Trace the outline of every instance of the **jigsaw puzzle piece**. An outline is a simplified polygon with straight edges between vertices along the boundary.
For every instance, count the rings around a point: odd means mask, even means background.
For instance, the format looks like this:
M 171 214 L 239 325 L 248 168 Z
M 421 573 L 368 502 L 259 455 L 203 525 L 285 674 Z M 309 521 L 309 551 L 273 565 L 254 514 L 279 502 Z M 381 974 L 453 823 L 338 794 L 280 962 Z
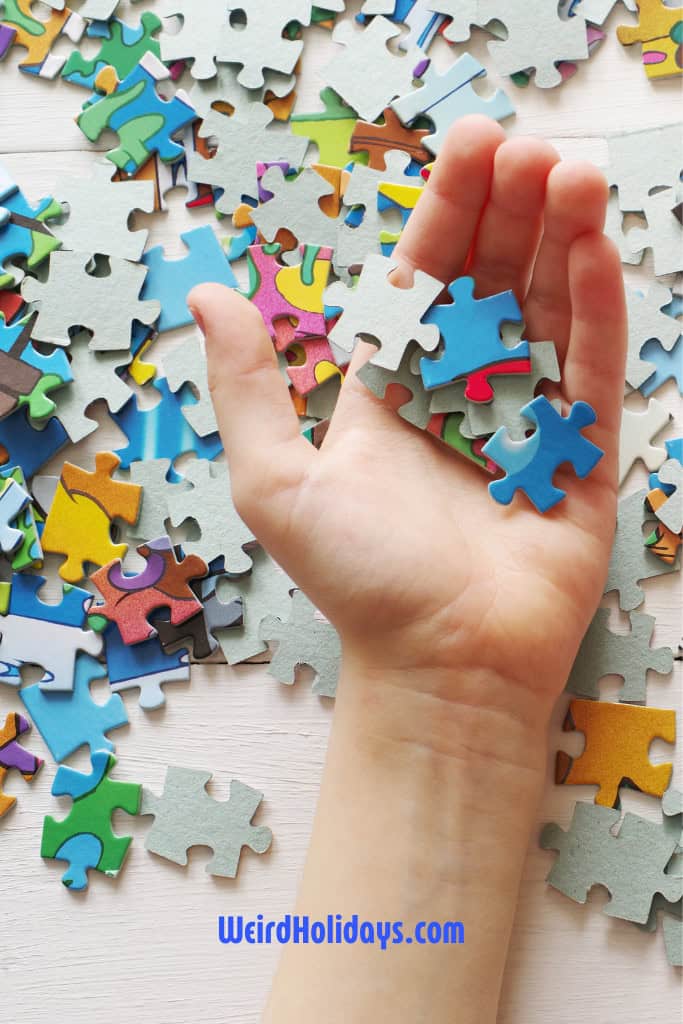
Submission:
M 182 259 L 165 259 L 163 247 L 155 247 L 144 255 L 142 261 L 148 270 L 142 293 L 143 299 L 156 301 L 162 311 L 156 329 L 160 333 L 193 323 L 194 319 L 187 306 L 186 298 L 195 286 L 209 282 L 222 284 L 230 288 L 237 288 L 237 281 L 224 251 L 217 239 L 212 227 L 208 225 L 180 235 L 188 254 Z
M 191 383 L 193 391 L 199 395 L 199 399 L 194 404 L 183 406 L 183 414 L 191 427 L 199 437 L 205 437 L 218 431 L 218 427 L 212 401 L 210 396 L 206 355 L 201 337 L 197 334 L 192 338 L 176 348 L 163 359 L 167 382 L 172 391 L 176 391 Z
M 319 94 L 324 107 L 323 111 L 304 114 L 293 114 L 290 123 L 291 131 L 293 135 L 312 141 L 318 148 L 318 159 L 321 164 L 344 168 L 351 162 L 365 162 L 362 155 L 351 147 L 357 122 L 356 115 L 353 109 L 344 103 L 333 89 L 326 87 Z
M 107 68 L 113 68 L 119 81 L 124 80 L 148 52 L 160 58 L 160 42 L 154 37 L 163 24 L 153 12 L 143 12 L 138 26 L 132 26 L 118 19 L 91 24 L 86 31 L 86 36 L 101 40 L 100 50 L 88 60 L 77 50 L 72 51 L 61 72 L 61 78 L 95 92 L 98 75 Z
M 159 797 L 144 788 L 140 810 L 141 815 L 153 815 L 155 819 L 145 842 L 146 849 L 155 854 L 183 866 L 187 865 L 187 851 L 194 846 L 209 846 L 215 854 L 206 866 L 206 872 L 223 877 L 236 878 L 242 847 L 249 846 L 255 853 L 264 854 L 273 842 L 270 828 L 250 824 L 263 798 L 262 794 L 235 780 L 231 780 L 229 801 L 219 802 L 209 796 L 205 789 L 213 773 L 175 767 L 168 767 L 163 794 Z
M 168 537 L 163 537 L 139 546 L 136 551 L 147 561 L 146 569 L 135 575 L 123 574 L 120 560 L 114 561 L 89 577 L 105 601 L 93 606 L 89 615 L 117 625 L 124 643 L 137 644 L 156 636 L 156 631 L 147 618 L 152 612 L 162 608 L 169 608 L 171 623 L 179 625 L 201 611 L 201 604 L 189 585 L 191 580 L 208 575 L 207 564 L 198 556 L 190 554 L 178 561 Z
M 53 54 L 52 49 L 60 36 L 64 35 L 75 43 L 79 41 L 85 29 L 86 23 L 81 15 L 73 12 L 63 4 L 58 8 L 52 3 L 53 10 L 45 21 L 35 16 L 32 9 L 33 0 L 4 0 L 4 12 L 1 12 L 3 26 L 13 31 L 13 43 L 26 49 L 26 53 L 18 68 L 25 73 L 52 79 L 58 75 L 64 63 L 64 58 Z
M 391 399 L 393 406 L 400 417 L 420 429 L 426 429 L 432 415 L 430 410 L 431 396 L 425 390 L 419 372 L 414 372 L 413 366 L 416 356 L 420 351 L 418 346 L 412 345 L 407 348 L 397 372 L 389 371 L 374 365 L 371 361 L 364 364 L 357 373 L 358 377 L 375 396 L 382 400 Z
M 9 559 L 12 571 L 18 573 L 28 569 L 41 568 L 43 560 L 43 554 L 38 526 L 41 516 L 37 516 L 32 503 L 29 503 L 16 519 L 16 528 L 21 532 L 21 540 Z M 0 470 L 0 494 L 4 485 L 11 479 L 26 491 L 27 485 L 22 470 L 16 466 Z
M 219 61 L 242 66 L 236 81 L 246 88 L 260 88 L 264 85 L 266 71 L 273 71 L 286 75 L 291 74 L 303 50 L 303 41 L 286 39 L 285 30 L 292 22 L 304 27 L 310 24 L 312 8 L 311 0 L 279 0 L 275 8 L 270 5 L 264 6 L 260 0 L 240 0 L 239 5 L 230 3 L 231 10 L 237 9 L 242 12 L 244 20 L 235 24 L 231 17 L 220 33 L 216 56 Z
M 209 564 L 219 558 L 223 558 L 225 571 L 235 575 L 250 571 L 252 560 L 243 548 L 256 539 L 239 516 L 232 500 L 230 480 L 227 465 L 212 464 L 204 460 L 196 460 L 185 467 L 184 478 L 192 487 L 174 494 L 169 504 L 171 524 L 177 527 L 188 519 L 194 520 L 199 527 L 200 539 L 182 541 L 183 550 Z
M 647 493 L 644 489 L 619 500 L 615 537 L 611 553 L 605 594 L 616 589 L 619 593 L 619 602 L 621 610 L 630 611 L 640 606 L 644 599 L 644 592 L 638 584 L 641 581 L 674 571 L 676 566 L 657 557 L 651 548 L 645 545 L 642 530 L 645 520 L 645 500 Z
M 82 331 L 73 336 L 68 353 L 73 380 L 59 391 L 57 398 L 57 417 L 72 443 L 77 443 L 94 432 L 99 426 L 98 421 L 87 414 L 93 403 L 102 400 L 112 414 L 120 411 L 133 395 L 132 389 L 121 377 L 124 367 L 132 374 L 131 352 L 106 352 L 92 351 L 90 347 L 90 334 L 86 331 Z
M 674 534 L 680 535 L 683 530 L 683 467 L 679 461 L 672 459 L 664 463 L 659 470 L 658 477 L 661 484 L 667 489 L 663 492 L 665 497 L 654 512 L 664 527 Z
M 382 124 L 358 120 L 355 124 L 349 143 L 349 149 L 352 154 L 362 154 L 366 156 L 368 166 L 373 169 L 382 170 L 386 168 L 385 155 L 391 151 L 400 151 L 406 153 L 415 162 L 422 165 L 428 163 L 432 158 L 424 145 L 424 139 L 431 133 L 426 129 L 405 127 L 392 107 L 387 107 L 382 113 Z
M 507 348 L 501 340 L 501 327 L 503 323 L 521 323 L 521 311 L 513 293 L 508 291 L 479 300 L 474 299 L 474 278 L 462 277 L 449 284 L 448 290 L 453 302 L 431 307 L 423 317 L 423 323 L 436 325 L 444 344 L 443 354 L 437 360 L 424 358 L 419 363 L 425 386 L 427 390 L 446 385 L 463 377 L 467 382 L 465 397 L 474 402 L 489 402 L 495 397 L 490 381 L 490 376 L 531 373 L 529 342 L 521 341 L 512 348 Z
M 626 242 L 635 255 L 633 262 L 641 262 L 643 250 L 650 248 L 653 254 L 654 273 L 658 276 L 665 276 L 683 271 L 683 226 L 681 220 L 681 208 L 680 193 L 678 189 L 664 189 L 643 198 L 643 211 L 647 224 L 647 228 L 633 227 L 626 233 Z
M 301 263 L 289 266 L 280 262 L 281 246 L 275 243 L 270 245 L 250 246 L 247 252 L 249 284 L 245 294 L 260 311 L 271 338 L 277 339 L 276 327 L 279 321 L 290 321 L 292 329 L 281 334 L 276 347 L 281 350 L 294 342 L 310 338 L 323 338 L 327 333 L 323 296 L 329 277 L 333 252 L 332 248 L 313 245 L 303 245 L 299 248 Z
M 24 665 L 42 665 L 44 673 L 39 685 L 42 690 L 71 691 L 74 684 L 75 666 L 79 650 L 97 656 L 101 649 L 101 639 L 91 631 L 84 628 L 88 611 L 93 598 L 88 591 L 65 586 L 60 604 L 47 604 L 39 598 L 38 593 L 46 581 L 44 577 L 14 573 L 11 584 L 1 584 L 4 596 L 3 604 L 7 610 L 0 617 L 0 681 L 18 687 L 21 683 L 20 669 Z
M 111 695 L 105 704 L 95 704 L 90 693 L 90 685 L 94 680 L 106 677 L 106 668 L 88 654 L 79 654 L 76 660 L 76 668 L 72 691 L 68 693 L 61 692 L 44 692 L 38 684 L 20 689 L 20 696 L 56 762 L 62 762 L 83 744 L 88 744 L 92 753 L 99 750 L 113 751 L 115 745 L 107 738 L 106 733 L 128 723 L 128 717 L 123 702 L 118 695 Z
M 71 796 L 73 803 L 69 815 L 61 822 L 48 815 L 44 821 L 41 845 L 41 857 L 69 861 L 70 865 L 62 878 L 63 885 L 75 891 L 86 889 L 88 884 L 87 869 L 96 869 L 110 877 L 116 877 L 124 862 L 132 837 L 116 837 L 111 828 L 111 816 L 114 810 L 122 810 L 133 816 L 139 813 L 142 787 L 136 784 L 113 781 L 110 777 L 117 759 L 105 750 L 95 750 L 91 756 L 92 772 L 86 775 L 62 764 L 58 769 L 52 787 L 52 796 Z
M 604 885 L 612 898 L 603 911 L 606 915 L 643 924 L 648 920 L 655 894 L 660 893 L 670 902 L 676 902 L 683 893 L 683 879 L 668 875 L 666 869 L 676 849 L 676 839 L 668 834 L 662 825 L 626 813 L 617 836 L 612 831 L 620 818 L 620 811 L 598 805 L 578 802 L 575 807 L 570 829 L 566 833 L 555 824 L 545 825 L 540 838 L 541 848 L 557 850 L 559 854 L 547 879 L 549 884 L 576 902 L 585 903 L 592 885 Z
M 295 584 L 261 547 L 250 552 L 253 563 L 251 572 L 238 580 L 223 578 L 218 582 L 217 591 L 218 597 L 225 603 L 240 597 L 244 605 L 244 617 L 241 627 L 216 631 L 216 636 L 228 663 L 232 666 L 264 652 L 268 649 L 259 634 L 261 624 L 270 614 L 285 622 L 291 613 L 291 592 L 296 589 Z
M 32 270 L 47 259 L 62 243 L 53 235 L 48 225 L 61 215 L 61 206 L 53 198 L 44 198 L 34 208 L 10 179 L 4 195 L 0 194 L 0 290 L 18 285 L 23 277 L 23 272 L 10 264 L 12 259 L 25 259 L 28 270 Z
M 671 416 L 665 406 L 655 398 L 650 398 L 644 411 L 637 412 L 625 407 L 622 414 L 619 450 L 619 484 L 623 483 L 637 459 L 642 460 L 650 471 L 658 470 L 666 458 L 666 451 L 664 447 L 649 443 L 671 421 Z
M 197 400 L 188 386 L 182 388 L 175 394 L 171 391 L 165 378 L 158 378 L 152 387 L 161 394 L 161 400 L 154 408 L 140 409 L 136 395 L 132 396 L 119 412 L 113 413 L 112 418 L 128 438 L 129 444 L 115 453 L 121 458 L 121 469 L 130 469 L 133 462 L 166 458 L 172 461 L 182 454 L 193 451 L 199 459 L 212 460 L 223 450 L 221 440 L 217 433 L 200 438 L 191 427 L 185 415 L 188 406 L 195 404 Z M 168 475 L 169 481 L 177 483 L 181 479 L 171 467 Z
M 132 646 L 125 644 L 116 625 L 109 625 L 104 634 L 105 653 L 111 693 L 140 688 L 139 706 L 148 712 L 163 706 L 166 701 L 163 685 L 174 682 L 190 682 L 190 668 L 188 650 L 180 650 L 173 654 L 166 653 L 158 638 L 153 637 L 146 641 Z
M 220 629 L 238 628 L 243 625 L 243 603 L 241 598 L 234 598 L 223 604 L 217 593 L 217 585 L 220 578 L 227 574 L 215 573 L 207 578 L 193 583 L 192 587 L 203 606 L 202 611 L 180 626 L 174 626 L 168 621 L 155 619 L 154 623 L 162 646 L 165 652 L 176 651 L 180 643 L 192 648 L 193 661 L 203 660 L 215 654 L 219 647 L 215 633 Z
M 48 356 L 36 351 L 32 344 L 31 336 L 35 322 L 35 316 L 8 327 L 0 320 L 0 420 L 25 405 L 32 420 L 42 422 L 54 414 L 56 406 L 50 393 L 61 388 L 73 379 L 68 359 L 63 352 L 55 351 Z
M 658 521 L 652 533 L 645 538 L 644 544 L 659 558 L 669 565 L 674 565 L 683 540 L 680 533 L 674 533 L 662 523 Z M 645 500 L 645 506 L 648 512 L 652 512 L 656 517 L 659 510 L 667 501 L 667 497 L 663 490 L 656 488 L 648 493 Z
M 2 788 L 4 780 L 11 769 L 20 772 L 26 782 L 31 782 L 43 764 L 43 760 L 27 751 L 19 742 L 19 738 L 30 730 L 30 724 L 24 717 L 17 713 L 8 713 L 5 720 L 4 726 L 0 727 L 0 819 L 16 804 L 16 798 L 5 794 Z
M 656 737 L 672 744 L 675 742 L 675 711 L 595 701 L 572 700 L 563 725 L 563 732 L 579 731 L 585 735 L 585 747 L 580 756 L 574 759 L 561 750 L 556 754 L 555 783 L 569 785 L 598 785 L 595 804 L 611 807 L 618 806 L 620 785 L 627 784 L 640 791 L 661 798 L 669 785 L 673 769 L 673 763 L 651 765 L 649 758 L 649 747 Z
M 119 146 L 106 154 L 108 159 L 127 174 L 133 174 L 156 152 L 164 162 L 174 162 L 183 157 L 184 149 L 172 139 L 174 135 L 198 118 L 186 95 L 180 91 L 170 100 L 161 99 L 156 89 L 158 83 L 168 77 L 167 68 L 150 53 L 146 53 L 133 71 L 108 94 L 94 95 L 77 118 L 77 123 L 90 142 L 96 142 L 107 128 L 119 135 Z
M 624 45 L 631 45 L 637 42 L 642 43 L 642 61 L 648 78 L 656 79 L 683 74 L 683 8 L 668 6 L 661 0 L 636 0 L 639 14 L 638 26 L 624 25 L 617 27 L 617 38 Z
M 669 647 L 654 648 L 650 646 L 655 624 L 654 617 L 635 612 L 629 614 L 631 630 L 628 634 L 613 633 L 609 628 L 609 608 L 599 608 L 581 644 L 565 689 L 579 696 L 598 700 L 600 695 L 598 684 L 603 677 L 610 675 L 622 676 L 625 685 L 619 695 L 619 702 L 636 704 L 645 703 L 648 671 L 654 671 L 661 675 L 669 675 L 673 668 L 673 653 Z
M 86 563 L 102 566 L 116 559 L 122 559 L 127 551 L 127 545 L 112 543 L 111 530 L 116 518 L 132 525 L 137 521 L 143 487 L 113 479 L 113 474 L 120 464 L 119 458 L 111 453 L 98 453 L 94 472 L 87 472 L 67 462 L 63 467 L 61 479 L 48 514 L 42 538 L 44 550 L 67 556 L 59 570 L 60 575 L 66 582 L 74 584 L 83 580 Z
M 297 394 L 301 396 L 307 396 L 329 380 L 338 377 L 343 381 L 344 371 L 336 365 L 333 351 L 326 337 L 310 338 L 287 348 L 286 355 L 288 363 L 287 374 Z M 284 347 L 276 339 L 277 349 Z
M 434 124 L 434 131 L 425 135 L 422 145 L 436 156 L 440 151 L 449 128 L 454 122 L 467 115 L 479 113 L 501 122 L 515 113 L 514 107 L 503 90 L 498 90 L 489 98 L 481 97 L 473 87 L 473 83 L 487 74 L 484 68 L 471 54 L 465 53 L 458 58 L 445 73 L 439 74 L 431 64 L 421 77 L 422 85 L 391 103 L 391 107 L 404 125 L 410 125 L 419 117 L 427 117 Z
M 30 422 L 28 408 L 22 408 L 0 422 L 0 467 L 11 466 L 21 468 L 26 479 L 30 479 L 36 472 L 68 443 L 69 438 L 64 428 L 57 418 L 52 418 L 44 428 L 36 429 Z
M 581 430 L 597 421 L 594 410 L 585 402 L 574 402 L 568 416 L 564 417 L 556 411 L 546 397 L 541 395 L 522 409 L 522 414 L 538 426 L 532 436 L 522 441 L 512 441 L 503 427 L 487 442 L 482 451 L 507 473 L 504 479 L 491 482 L 488 487 L 491 497 L 503 504 L 509 504 L 517 490 L 522 490 L 541 513 L 548 511 L 566 496 L 565 492 L 553 485 L 553 474 L 560 465 L 570 463 L 579 479 L 583 479 L 594 469 L 605 453 L 582 435 Z
M 312 689 L 316 695 L 332 698 L 336 695 L 341 659 L 341 642 L 337 631 L 316 609 L 303 592 L 296 590 L 292 596 L 290 618 L 285 622 L 274 616 L 268 616 L 261 623 L 259 633 L 260 638 L 277 646 L 269 667 L 269 674 L 281 682 L 290 685 L 295 684 L 297 667 L 306 665 L 313 669 L 315 676 Z
M 24 535 L 16 522 L 30 504 L 31 496 L 16 480 L 10 477 L 0 481 L 0 553 L 7 555 L 12 555 L 24 540 Z

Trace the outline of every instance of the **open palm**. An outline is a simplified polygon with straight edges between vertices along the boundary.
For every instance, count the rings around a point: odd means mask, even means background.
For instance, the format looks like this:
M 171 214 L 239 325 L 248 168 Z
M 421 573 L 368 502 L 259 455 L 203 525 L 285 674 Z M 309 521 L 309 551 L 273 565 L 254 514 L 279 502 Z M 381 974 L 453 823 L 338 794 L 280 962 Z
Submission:
M 475 277 L 477 298 L 512 288 L 522 306 L 529 341 L 555 340 L 562 369 L 560 396 L 566 404 L 582 398 L 596 408 L 598 423 L 586 433 L 606 453 L 593 475 L 580 482 L 565 468 L 555 476 L 569 497 L 543 517 L 519 494 L 508 509 L 491 501 L 486 475 L 427 434 L 408 425 L 360 383 L 353 372 L 372 352 L 372 346 L 359 345 L 323 447 L 317 452 L 299 434 L 297 421 L 258 310 L 236 294 L 211 284 L 194 291 L 190 303 L 206 335 L 212 393 L 229 461 L 237 509 L 262 543 L 341 631 L 346 658 L 360 657 L 377 672 L 418 668 L 422 679 L 456 670 L 476 675 L 479 701 L 496 700 L 485 680 L 505 679 L 517 689 L 551 701 L 568 673 L 577 648 L 602 593 L 615 521 L 617 443 L 623 392 L 626 322 L 618 253 L 602 233 L 607 196 L 607 184 L 593 165 L 561 162 L 552 147 L 536 139 L 505 139 L 499 125 L 475 116 L 455 125 L 396 251 L 398 285 L 409 285 L 414 268 L 448 282 L 465 272 Z

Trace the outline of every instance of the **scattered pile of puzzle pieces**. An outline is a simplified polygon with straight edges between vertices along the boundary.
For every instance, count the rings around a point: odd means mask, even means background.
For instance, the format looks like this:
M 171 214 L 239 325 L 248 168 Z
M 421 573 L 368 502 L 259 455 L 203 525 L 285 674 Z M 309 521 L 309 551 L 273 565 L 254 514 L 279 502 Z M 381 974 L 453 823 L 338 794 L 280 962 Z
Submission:
M 112 833 L 113 811 L 152 816 L 146 849 L 181 865 L 196 844 L 214 849 L 208 872 L 234 878 L 244 846 L 261 855 L 271 846 L 270 830 L 253 822 L 263 794 L 233 779 L 227 802 L 206 793 L 211 772 L 169 766 L 162 796 L 141 785 L 114 780 L 113 732 L 129 720 L 121 694 L 132 690 L 150 718 L 198 663 L 270 658 L 270 674 L 289 686 L 303 665 L 312 671 L 314 695 L 335 697 L 341 653 L 338 634 L 253 537 L 236 512 L 210 397 L 203 343 L 197 333 L 155 353 L 155 339 L 192 324 L 186 296 L 197 283 L 209 281 L 240 289 L 262 313 L 305 436 L 315 444 L 324 434 L 357 340 L 372 340 L 377 350 L 358 375 L 370 392 L 482 470 L 495 500 L 508 504 L 519 490 L 543 513 L 565 497 L 553 478 L 563 464 L 585 478 L 602 455 L 584 433 L 595 421 L 592 409 L 578 400 L 564 416 L 541 392 L 561 376 L 554 342 L 525 340 L 520 308 L 511 292 L 481 297 L 471 277 L 443 283 L 417 271 L 409 289 L 392 284 L 393 250 L 422 195 L 450 124 L 469 113 L 484 113 L 504 123 L 514 114 L 513 89 L 559 87 L 597 50 L 616 0 L 386 0 L 366 0 L 355 19 L 338 0 L 317 7 L 309 0 L 241 0 L 237 21 L 228 2 L 175 0 L 128 23 L 115 0 L 85 0 L 77 13 L 55 0 L 41 21 L 26 0 L 0 0 L 0 60 L 21 51 L 21 73 L 58 80 L 80 130 L 93 144 L 110 131 L 118 139 L 85 176 L 56 179 L 51 195 L 33 204 L 0 167 L 0 556 L 8 571 L 0 589 L 0 683 L 14 688 L 58 767 L 51 793 L 73 798 L 68 818 L 45 820 L 40 853 L 68 864 L 62 881 L 73 891 L 87 887 L 89 869 L 116 876 L 132 840 Z M 670 868 L 681 849 L 681 801 L 670 785 L 671 765 L 650 763 L 649 742 L 676 738 L 673 712 L 647 706 L 648 672 L 671 673 L 673 651 L 651 644 L 656 621 L 642 611 L 643 581 L 679 570 L 683 522 L 683 441 L 657 439 L 670 420 L 657 392 L 672 379 L 683 393 L 682 298 L 657 278 L 683 270 L 680 124 L 615 135 L 608 140 L 610 199 L 607 228 L 627 265 L 639 264 L 650 250 L 653 275 L 643 291 L 629 289 L 629 346 L 620 469 L 622 483 L 640 461 L 650 470 L 649 487 L 622 497 L 607 587 L 630 617 L 630 633 L 611 630 L 609 608 L 598 609 L 566 686 L 573 696 L 564 729 L 587 737 L 583 755 L 557 754 L 557 784 L 597 786 L 594 805 L 579 803 L 569 832 L 548 826 L 541 843 L 560 852 L 549 882 L 582 901 L 593 883 L 608 886 L 612 899 L 606 911 L 654 930 L 660 913 L 669 960 L 681 963 L 681 878 Z M 625 45 L 640 44 L 645 72 L 652 81 L 683 73 L 683 11 L 658 0 L 626 0 L 617 38 Z M 184 233 L 180 259 L 148 244 L 148 231 L 133 228 L 134 216 L 167 210 L 175 188 L 189 210 L 215 209 L 217 223 Z M 26 717 L 10 712 L 0 733 L 0 818 L 15 804 L 1 786 L 12 767 L 30 782 L 43 762 L 18 743 L 31 726 Z M 297 102 L 297 80 L 310 24 L 331 30 L 332 60 L 322 69 L 318 109 Z M 128 440 L 118 452 L 99 451 L 91 467 L 61 459 L 67 447 L 95 434 L 102 416 L 110 416 Z M 614 835 L 624 785 L 662 803 L 660 822 L 627 815 Z M 486 89 L 486 68 L 460 46 L 475 33 L 486 39 L 492 67 L 510 78 L 504 89 Z M 60 558 L 61 601 L 49 604 L 41 597 L 45 557 Z M 437 34 L 457 47 L 445 68 L 435 68 L 430 49 Z M 624 680 L 617 703 L 600 700 L 600 681 L 615 674 Z M 62 763 L 87 746 L 92 770 L 85 775 Z M 94 702 L 90 686 L 108 679 L 109 701 Z M 38 664 L 40 680 L 24 687 L 22 671 Z M 126 563 L 133 549 L 144 563 L 135 573 Z

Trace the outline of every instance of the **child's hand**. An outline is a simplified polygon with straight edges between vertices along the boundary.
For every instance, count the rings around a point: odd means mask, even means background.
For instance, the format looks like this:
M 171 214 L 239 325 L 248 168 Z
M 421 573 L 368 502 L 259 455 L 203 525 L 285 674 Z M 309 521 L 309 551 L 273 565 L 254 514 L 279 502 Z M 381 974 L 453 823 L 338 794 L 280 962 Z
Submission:
M 602 232 L 608 190 L 603 176 L 590 164 L 562 163 L 551 146 L 536 139 L 505 139 L 499 125 L 474 116 L 454 127 L 396 253 L 404 283 L 416 267 L 448 283 L 466 271 L 475 278 L 477 298 L 512 288 L 523 306 L 528 340 L 555 340 L 562 367 L 561 395 L 567 404 L 582 398 L 595 407 L 599 422 L 587 433 L 606 453 L 593 475 L 581 482 L 566 468 L 556 478 L 569 497 L 550 514 L 539 515 L 522 496 L 506 509 L 489 498 L 486 475 L 430 436 L 405 423 L 349 373 L 330 430 L 320 452 L 303 439 L 267 333 L 256 308 L 233 292 L 210 284 L 195 291 L 190 303 L 205 331 L 213 396 L 229 460 L 237 508 L 262 543 L 341 631 L 346 660 L 371 675 L 457 701 L 545 715 L 566 678 L 579 643 L 602 593 L 615 524 L 617 443 L 623 394 L 626 321 L 619 256 Z M 372 346 L 362 344 L 352 360 L 354 370 L 372 354 Z

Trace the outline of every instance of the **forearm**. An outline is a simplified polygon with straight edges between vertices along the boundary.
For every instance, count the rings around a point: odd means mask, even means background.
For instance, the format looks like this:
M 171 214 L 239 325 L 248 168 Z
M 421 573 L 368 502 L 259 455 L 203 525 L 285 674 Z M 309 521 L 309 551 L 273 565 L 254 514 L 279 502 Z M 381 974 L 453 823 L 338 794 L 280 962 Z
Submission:
M 393 945 L 383 952 L 378 945 L 306 945 L 286 947 L 265 1018 L 268 1024 L 303 1024 L 325 1020 L 327 1024 L 427 1020 L 432 1024 L 487 1024 L 494 1021 L 525 852 L 543 781 L 545 710 L 530 707 L 528 721 L 451 699 L 450 694 L 467 694 L 478 680 L 444 680 L 443 696 L 433 680 L 419 691 L 399 679 L 359 678 L 366 670 L 345 664 L 317 814 L 296 912 L 319 920 L 336 913 L 371 921 L 404 921 L 404 935 L 411 935 L 417 921 L 461 921 L 464 927 L 463 945 Z

